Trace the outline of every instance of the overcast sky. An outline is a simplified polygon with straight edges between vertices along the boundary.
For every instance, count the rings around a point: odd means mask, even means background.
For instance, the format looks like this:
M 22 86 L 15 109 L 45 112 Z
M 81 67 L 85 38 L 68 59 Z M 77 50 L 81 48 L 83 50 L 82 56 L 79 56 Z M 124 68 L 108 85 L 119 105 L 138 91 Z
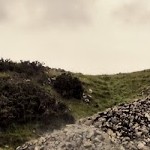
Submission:
M 150 68 L 150 0 L 72 0 L 0 0 L 0 56 L 6 58 L 10 58 L 13 60 L 38 60 L 44 63 L 50 67 L 61 68 L 76 72 L 80 72 L 88 74 L 98 74 L 128 72 Z

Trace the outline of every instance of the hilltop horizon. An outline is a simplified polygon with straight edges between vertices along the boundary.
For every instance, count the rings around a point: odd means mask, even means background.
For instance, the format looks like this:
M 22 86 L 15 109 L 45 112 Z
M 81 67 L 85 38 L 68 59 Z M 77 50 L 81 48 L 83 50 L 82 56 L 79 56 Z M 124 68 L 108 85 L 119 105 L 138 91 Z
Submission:
M 20 1 L 14 0 L 0 0 L 0 42 L 1 40 L 0 49 L 0 56 L 1 56 L 15 60 L 21 59 L 26 60 L 35 60 L 44 61 L 46 64 L 55 68 L 62 68 L 76 72 L 82 72 L 88 74 L 116 73 L 121 72 L 128 72 L 150 68 L 150 63 L 149 59 L 150 53 L 150 45 L 149 41 L 150 37 L 150 32 L 149 27 L 150 1 L 146 0 L 141 1 L 139 0 L 118 0 L 114 1 L 108 0 L 88 0 L 90 1 L 82 0 L 64 0 L 63 2 L 60 0 L 53 1 L 53 0 L 31 0 L 33 1 L 25 0 Z
M 60 64 L 60 67 L 59 65 L 57 66 L 53 65 L 53 66 L 50 64 L 40 60 L 34 59 L 36 60 L 21 59 L 15 59 L 17 60 L 9 58 L 1 57 L 2 59 L 7 60 L 5 59 L 10 59 L 12 61 L 17 62 L 24 61 L 28 61 L 32 62 L 37 61 L 41 63 L 45 66 L 49 67 L 53 69 L 62 69 L 66 71 L 69 71 L 75 73 L 80 73 L 86 75 L 111 75 L 118 74 L 122 73 L 120 74 L 128 73 L 141 72 L 139 71 L 149 70 L 150 68 L 150 67 L 148 68 L 133 69 L 129 70 L 131 69 L 127 70 L 113 71 L 111 68 L 109 71 L 109 68 L 107 68 L 104 70 L 97 70 L 94 72 L 91 67 L 91 71 L 86 71 L 86 68 L 82 68 L 82 70 L 79 70 L 67 67 L 62 68 Z

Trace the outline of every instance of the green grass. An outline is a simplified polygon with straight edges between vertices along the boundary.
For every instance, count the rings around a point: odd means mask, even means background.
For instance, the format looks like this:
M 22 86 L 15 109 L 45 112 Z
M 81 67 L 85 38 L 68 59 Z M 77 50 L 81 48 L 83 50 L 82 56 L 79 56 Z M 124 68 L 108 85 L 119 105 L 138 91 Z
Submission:
M 45 133 L 47 132 L 51 132 L 56 129 L 60 129 L 67 123 L 61 118 L 54 118 L 52 119 L 50 124 L 47 124 L 39 122 L 32 122 L 27 124 L 21 125 L 17 125 L 15 124 L 9 128 L 4 131 L 0 132 L 0 150 L 15 150 L 18 146 L 23 144 L 27 141 L 31 140 L 36 139 L 41 136 Z
M 5 72 L 0 72 L 0 78 L 9 78 L 10 76 L 10 74 Z
M 90 116 L 92 112 L 94 113 L 97 111 L 101 111 L 118 104 L 121 103 L 125 102 L 129 102 L 136 99 L 141 97 L 141 91 L 146 88 L 150 86 L 150 70 L 144 70 L 146 71 L 142 71 L 130 73 L 126 73 L 111 75 L 94 75 L 96 76 L 88 75 L 77 74 L 75 75 L 81 79 L 84 84 L 85 87 L 88 91 L 88 89 L 92 89 L 93 91 L 93 93 L 91 94 L 93 98 L 92 104 L 89 104 L 89 106 L 82 107 L 82 110 L 80 107 L 76 107 L 72 106 L 74 108 L 74 112 L 77 112 L 78 115 L 78 108 L 81 113 L 81 109 L 88 117 L 89 114 Z M 100 106 L 97 108 L 95 108 L 93 104 L 93 103 L 96 103 Z M 79 115 L 79 118 L 83 116 L 81 115 Z
M 79 78 L 82 81 L 87 92 L 88 94 L 88 89 L 92 89 L 93 93 L 91 94 L 93 99 L 90 104 L 86 104 L 85 102 L 79 100 L 73 99 L 65 99 L 63 98 L 58 94 L 54 91 L 55 96 L 66 104 L 70 109 L 74 117 L 77 119 L 91 115 L 97 112 L 105 110 L 107 108 L 112 107 L 121 103 L 128 102 L 130 102 L 134 100 L 142 97 L 141 92 L 144 89 L 150 86 L 150 70 L 144 70 L 146 71 L 142 71 L 130 73 L 123 73 L 112 75 L 91 75 L 75 74 L 75 76 Z
M 23 143 L 22 144 L 26 141 L 29 140 L 34 137 L 35 139 L 37 136 L 34 132 L 33 134 L 33 129 L 37 127 L 33 127 L 33 125 L 18 126 L 14 125 L 16 126 L 9 128 L 11 129 L 7 129 L 4 133 L 4 131 L 0 133 L 0 147 L 3 149 L 7 149 L 9 150 L 14 149 L 18 146 L 18 142 L 19 144 Z

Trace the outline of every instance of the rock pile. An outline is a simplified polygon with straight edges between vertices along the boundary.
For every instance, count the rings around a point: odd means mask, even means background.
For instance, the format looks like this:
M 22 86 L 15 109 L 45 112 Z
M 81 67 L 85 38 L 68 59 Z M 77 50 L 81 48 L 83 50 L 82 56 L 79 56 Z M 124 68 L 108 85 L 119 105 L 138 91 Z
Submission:
M 64 129 L 60 131 L 56 131 L 51 134 L 48 134 L 42 137 L 37 140 L 28 142 L 22 146 L 17 148 L 16 150 L 88 150 L 113 150 L 124 150 L 123 147 L 119 146 L 115 146 L 108 137 L 109 136 L 105 133 L 104 133 L 98 129 L 93 126 L 81 125 L 76 124 L 72 125 L 69 125 Z
M 93 116 L 86 119 L 82 120 L 79 121 L 80 124 L 92 125 L 99 129 L 101 129 L 108 134 L 112 142 L 116 142 L 123 145 L 126 149 L 136 150 L 139 149 L 146 150 L 144 149 L 150 150 L 150 100 L 148 97 L 147 99 L 139 100 L 129 104 L 122 104 L 116 107 L 111 108 L 106 110 L 105 112 L 101 112 Z
M 17 150 L 49 150 L 47 149 L 54 150 L 150 150 L 150 98 L 145 99 L 136 101 L 132 103 L 126 104 L 122 104 L 116 107 L 110 108 L 103 112 L 98 113 L 93 116 L 79 120 L 75 125 L 69 125 L 65 128 L 59 131 L 56 131 L 51 134 L 46 135 L 35 141 L 31 141 L 25 144 L 21 147 L 18 147 Z
M 92 101 L 92 96 L 89 94 L 83 93 L 83 94 L 82 98 L 84 102 L 89 103 L 90 103 L 91 99 Z

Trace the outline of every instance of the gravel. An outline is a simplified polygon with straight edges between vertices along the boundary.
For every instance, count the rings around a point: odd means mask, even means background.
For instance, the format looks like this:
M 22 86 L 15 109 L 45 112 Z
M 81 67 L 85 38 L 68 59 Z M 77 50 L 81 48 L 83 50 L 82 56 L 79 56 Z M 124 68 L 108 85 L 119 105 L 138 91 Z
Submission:
M 30 141 L 19 147 L 15 150 L 150 150 L 150 98 L 147 98 L 140 100 L 127 104 L 123 104 L 110 108 L 103 112 L 100 112 L 90 117 L 78 120 L 76 124 L 68 125 L 62 130 L 55 131 L 52 133 L 48 133 L 39 139 Z

